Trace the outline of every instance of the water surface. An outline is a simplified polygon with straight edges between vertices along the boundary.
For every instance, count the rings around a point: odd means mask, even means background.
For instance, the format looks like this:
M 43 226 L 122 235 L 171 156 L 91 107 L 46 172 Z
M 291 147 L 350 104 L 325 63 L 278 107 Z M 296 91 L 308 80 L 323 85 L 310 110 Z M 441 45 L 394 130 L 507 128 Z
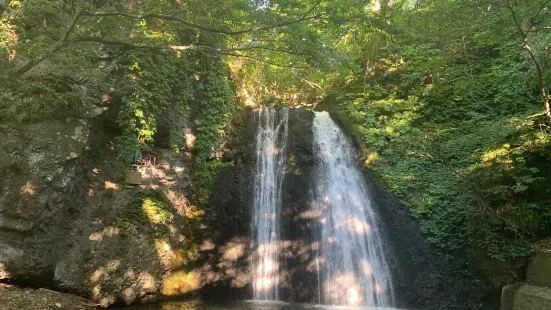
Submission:
M 169 302 L 157 304 L 140 305 L 124 308 L 126 310 L 398 310 L 393 308 L 356 307 L 340 306 L 332 306 L 305 304 L 280 302 L 276 301 L 239 301 L 224 303 L 206 303 L 198 301 L 185 301 L 181 302 Z

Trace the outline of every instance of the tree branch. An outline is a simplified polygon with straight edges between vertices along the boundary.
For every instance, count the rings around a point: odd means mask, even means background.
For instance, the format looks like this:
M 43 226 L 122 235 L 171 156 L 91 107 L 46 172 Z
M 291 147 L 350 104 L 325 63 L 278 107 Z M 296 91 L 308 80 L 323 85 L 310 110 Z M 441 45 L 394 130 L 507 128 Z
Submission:
M 514 8 L 510 2 L 508 1 L 510 0 L 504 0 L 509 11 L 510 11 L 512 19 L 513 19 L 514 23 L 518 30 L 523 40 L 526 40 L 526 35 L 519 22 L 518 21 Z
M 59 51 L 64 48 L 74 44 L 86 42 L 97 43 L 106 45 L 140 49 L 174 50 L 178 51 L 193 50 L 209 53 L 234 57 L 249 58 L 264 63 L 279 67 L 298 68 L 309 68 L 304 66 L 287 66 L 269 62 L 257 57 L 236 52 L 257 50 L 258 49 L 272 50 L 272 51 L 292 53 L 291 51 L 284 50 L 262 46 L 253 46 L 249 47 L 225 49 L 221 48 L 215 48 L 207 46 L 193 45 L 159 45 L 132 43 L 119 41 L 98 37 L 77 37 L 70 40 L 66 40 L 60 44 L 56 45 L 50 52 L 29 62 L 19 69 L 8 76 L 9 80 L 15 80 L 43 61 L 53 56 Z
M 296 68 L 309 68 L 305 66 L 289 66 L 272 63 L 256 57 L 236 52 L 253 50 L 258 49 L 266 49 L 280 51 L 282 51 L 277 49 L 271 49 L 267 47 L 258 46 L 241 48 L 224 49 L 220 48 L 215 48 L 207 46 L 191 45 L 158 45 L 136 44 L 105 39 L 97 37 L 79 37 L 81 38 L 76 38 L 70 41 L 69 44 L 73 44 L 81 42 L 93 42 L 107 45 L 128 47 L 131 48 L 159 49 L 183 50 L 192 50 L 234 57 L 249 58 L 264 63 L 279 67 Z
M 311 67 L 305 66 L 284 65 L 283 65 L 270 62 L 263 59 L 257 57 L 239 53 L 223 52 L 221 52 L 211 51 L 218 54 L 227 56 L 243 58 L 247 58 L 263 63 L 277 67 L 285 68 L 302 69 L 306 69 Z
M 294 54 L 292 51 L 264 46 L 256 46 L 232 48 L 227 49 L 225 48 L 217 48 L 206 46 L 189 44 L 191 45 L 162 45 L 160 44 L 156 45 L 124 42 L 98 37 L 78 37 L 68 41 L 67 45 L 83 42 L 93 42 L 107 45 L 128 47 L 131 48 L 158 49 L 187 50 L 198 50 L 217 53 L 236 52 L 242 51 L 265 50 Z
M 68 45 L 84 42 L 100 43 L 106 45 L 126 47 L 130 48 L 157 49 L 187 50 L 197 49 L 195 45 L 156 45 L 136 43 L 132 43 L 119 41 L 97 37 L 78 37 L 68 41 L 67 44 Z
M 524 44 L 522 48 L 527 51 L 530 57 L 536 68 L 537 74 L 537 79 L 544 106 L 546 116 L 551 119 L 551 106 L 549 100 L 549 95 L 546 90 L 544 84 L 543 80 L 544 70 L 537 58 L 528 42 L 528 35 L 533 26 L 532 24 L 534 19 L 540 14 L 550 1 L 551 0 L 545 0 L 542 4 L 536 15 L 531 19 L 531 23 L 528 30 L 525 32 L 519 22 L 516 13 L 512 4 L 509 0 L 504 0 L 514 22 L 517 28 L 522 39 Z
M 76 25 L 80 17 L 80 8 L 77 8 L 76 12 L 73 17 L 67 29 L 62 35 L 60 39 L 56 44 L 52 46 L 51 50 L 44 55 L 36 58 L 30 61 L 22 67 L 12 73 L 8 75 L 9 80 L 13 80 L 18 78 L 39 64 L 43 61 L 49 58 L 55 54 L 60 50 L 70 44 L 67 41 L 70 34 Z
M 30 61 L 20 68 L 8 75 L 8 80 L 13 80 L 17 79 L 43 61 L 53 56 L 61 49 L 73 44 L 81 42 L 94 42 L 102 44 L 135 48 L 160 49 L 187 50 L 200 50 L 229 56 L 249 58 L 276 66 L 296 68 L 305 68 L 307 67 L 283 66 L 268 62 L 256 57 L 234 52 L 239 51 L 253 50 L 262 49 L 291 54 L 295 54 L 291 51 L 263 46 L 254 46 L 242 48 L 230 49 L 220 49 L 204 46 L 184 45 L 186 46 L 135 44 L 111 40 L 98 37 L 80 37 L 69 40 L 70 35 L 81 17 L 90 16 L 119 16 L 134 19 L 159 19 L 173 21 L 201 30 L 213 33 L 218 33 L 232 36 L 287 26 L 316 18 L 320 16 L 309 16 L 321 2 L 320 0 L 298 19 L 271 25 L 235 31 L 219 29 L 204 26 L 190 22 L 175 16 L 159 14 L 151 14 L 139 15 L 121 12 L 84 12 L 78 7 L 69 25 L 57 43 L 44 55 L 38 57 Z
M 69 26 L 64 33 L 60 41 L 61 42 L 63 43 L 67 41 L 70 35 L 77 23 L 81 16 L 81 8 L 79 7 L 77 7 L 76 11 L 73 17 Z
M 297 19 L 285 22 L 253 28 L 234 31 L 213 28 L 193 23 L 178 17 L 170 15 L 156 14 L 145 14 L 141 15 L 122 12 L 104 12 L 100 11 L 96 12 L 85 12 L 81 13 L 81 16 L 99 16 L 103 17 L 108 16 L 119 16 L 137 20 L 146 19 L 157 19 L 173 21 L 183 24 L 187 26 L 208 32 L 214 33 L 218 33 L 231 36 L 239 35 L 254 32 L 262 31 L 287 26 L 320 17 L 317 15 L 308 17 L 312 12 L 320 3 L 319 1 L 303 15 Z
M 268 46 L 256 46 L 251 46 L 242 47 L 226 49 L 208 47 L 206 46 L 200 46 L 202 49 L 216 51 L 245 51 L 264 50 L 271 51 L 289 54 L 294 55 L 301 55 L 298 53 L 294 52 L 290 50 L 283 49 L 270 47 Z
M 546 0 L 541 3 L 541 6 L 538 12 L 531 18 L 530 19 L 529 27 L 526 31 L 526 32 L 525 36 L 527 37 L 529 32 L 532 30 L 535 25 L 534 24 L 534 23 L 536 19 L 540 14 L 548 5 L 551 1 L 551 0 Z

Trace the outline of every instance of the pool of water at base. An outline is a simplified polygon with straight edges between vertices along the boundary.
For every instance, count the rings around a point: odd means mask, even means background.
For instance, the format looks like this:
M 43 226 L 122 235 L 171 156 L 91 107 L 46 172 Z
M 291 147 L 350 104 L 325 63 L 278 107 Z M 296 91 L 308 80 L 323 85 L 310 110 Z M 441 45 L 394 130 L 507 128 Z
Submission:
M 153 304 L 134 305 L 134 306 L 123 308 L 120 309 L 129 310 L 399 310 L 394 308 L 355 307 L 318 305 L 308 304 L 292 303 L 273 301 L 256 301 L 251 300 L 247 301 L 239 301 L 219 303 L 207 303 L 199 301 L 178 301 Z

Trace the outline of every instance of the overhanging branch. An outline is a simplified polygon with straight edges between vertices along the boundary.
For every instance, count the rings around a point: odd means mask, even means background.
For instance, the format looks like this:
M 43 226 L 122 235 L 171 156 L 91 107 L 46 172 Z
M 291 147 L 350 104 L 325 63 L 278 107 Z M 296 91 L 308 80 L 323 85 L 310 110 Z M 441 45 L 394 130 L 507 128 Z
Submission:
M 253 46 L 227 49 L 223 48 L 215 48 L 207 46 L 193 45 L 144 44 L 119 41 L 100 37 L 76 37 L 56 45 L 50 52 L 29 62 L 8 76 L 9 80 L 15 80 L 43 61 L 53 56 L 62 49 L 74 44 L 87 42 L 113 46 L 125 47 L 129 48 L 138 49 L 167 50 L 182 51 L 197 51 L 233 57 L 249 58 L 260 62 L 279 67 L 296 68 L 309 68 L 305 66 L 282 65 L 270 62 L 257 57 L 241 53 L 245 51 L 252 51 L 260 49 L 293 54 L 291 51 L 263 46 Z
M 193 23 L 175 16 L 159 14 L 146 14 L 142 15 L 120 12 L 82 12 L 78 7 L 69 25 L 57 43 L 53 45 L 48 52 L 30 61 L 20 68 L 8 75 L 8 80 L 13 80 L 17 79 L 43 61 L 51 57 L 64 48 L 70 45 L 82 42 L 92 42 L 109 45 L 133 48 L 161 49 L 184 50 L 196 50 L 236 57 L 250 58 L 265 63 L 275 66 L 297 68 L 305 68 L 307 67 L 287 66 L 268 62 L 256 57 L 237 52 L 256 50 L 260 49 L 291 54 L 295 54 L 291 51 L 267 46 L 250 46 L 241 48 L 229 49 L 221 49 L 204 46 L 184 45 L 179 46 L 171 45 L 154 45 L 135 43 L 130 43 L 106 39 L 99 37 L 78 37 L 73 39 L 69 39 L 71 34 L 79 21 L 82 17 L 91 16 L 119 16 L 138 20 L 143 19 L 157 19 L 173 21 L 183 24 L 187 26 L 208 32 L 214 33 L 218 33 L 232 36 L 283 27 L 320 17 L 318 16 L 309 16 L 321 2 L 321 0 L 313 5 L 307 12 L 297 19 L 270 25 L 253 28 L 234 31 L 213 28 Z
M 104 12 L 100 11 L 96 12 L 83 12 L 79 14 L 82 16 L 98 16 L 102 17 L 111 16 L 115 16 L 124 17 L 137 20 L 148 19 L 156 19 L 172 21 L 180 23 L 193 28 L 208 32 L 222 34 L 232 36 L 255 32 L 268 30 L 287 26 L 320 17 L 317 15 L 313 16 L 309 16 L 318 5 L 321 2 L 318 2 L 298 19 L 292 20 L 271 25 L 263 26 L 235 31 L 213 28 L 193 23 L 176 16 L 160 14 L 143 14 L 143 15 L 121 12 Z
M 531 47 L 528 41 L 528 35 L 530 31 L 533 27 L 533 23 L 535 19 L 544 9 L 551 0 L 546 0 L 541 3 L 541 6 L 537 13 L 530 19 L 530 24 L 526 32 L 523 30 L 521 25 L 518 20 L 513 4 L 508 0 L 504 0 L 505 3 L 510 13 L 514 23 L 523 41 L 523 49 L 527 51 L 530 57 L 536 68 L 537 74 L 537 79 L 544 106 L 546 116 L 551 118 L 551 106 L 549 100 L 549 94 L 545 88 L 543 78 L 544 74 L 544 70 L 541 64 L 538 60 Z
M 181 51 L 186 50 L 191 51 L 191 50 L 233 57 L 249 58 L 260 62 L 279 67 L 296 68 L 309 68 L 305 66 L 284 65 L 273 63 L 257 57 L 238 52 L 247 51 L 251 51 L 257 49 L 262 49 L 275 50 L 268 47 L 258 46 L 239 48 L 233 48 L 227 49 L 196 45 L 158 45 L 136 44 L 94 37 L 79 37 L 81 38 L 76 38 L 70 41 L 71 44 L 82 42 L 93 42 L 107 45 L 128 47 L 131 48 L 160 49 Z M 281 50 L 275 49 L 277 51 Z

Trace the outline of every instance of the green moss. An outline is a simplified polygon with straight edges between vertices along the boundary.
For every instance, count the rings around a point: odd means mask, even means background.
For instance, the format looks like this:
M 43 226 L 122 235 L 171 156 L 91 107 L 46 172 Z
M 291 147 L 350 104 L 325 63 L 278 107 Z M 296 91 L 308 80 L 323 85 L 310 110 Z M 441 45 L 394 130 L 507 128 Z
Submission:
M 170 211 L 167 199 L 163 192 L 158 189 L 145 189 L 139 193 L 135 200 L 122 209 L 119 215 L 119 220 L 123 227 L 135 226 L 139 229 L 148 227 L 153 229 L 158 236 L 168 237 L 170 233 L 169 229 L 167 225 L 172 221 L 173 216 Z

